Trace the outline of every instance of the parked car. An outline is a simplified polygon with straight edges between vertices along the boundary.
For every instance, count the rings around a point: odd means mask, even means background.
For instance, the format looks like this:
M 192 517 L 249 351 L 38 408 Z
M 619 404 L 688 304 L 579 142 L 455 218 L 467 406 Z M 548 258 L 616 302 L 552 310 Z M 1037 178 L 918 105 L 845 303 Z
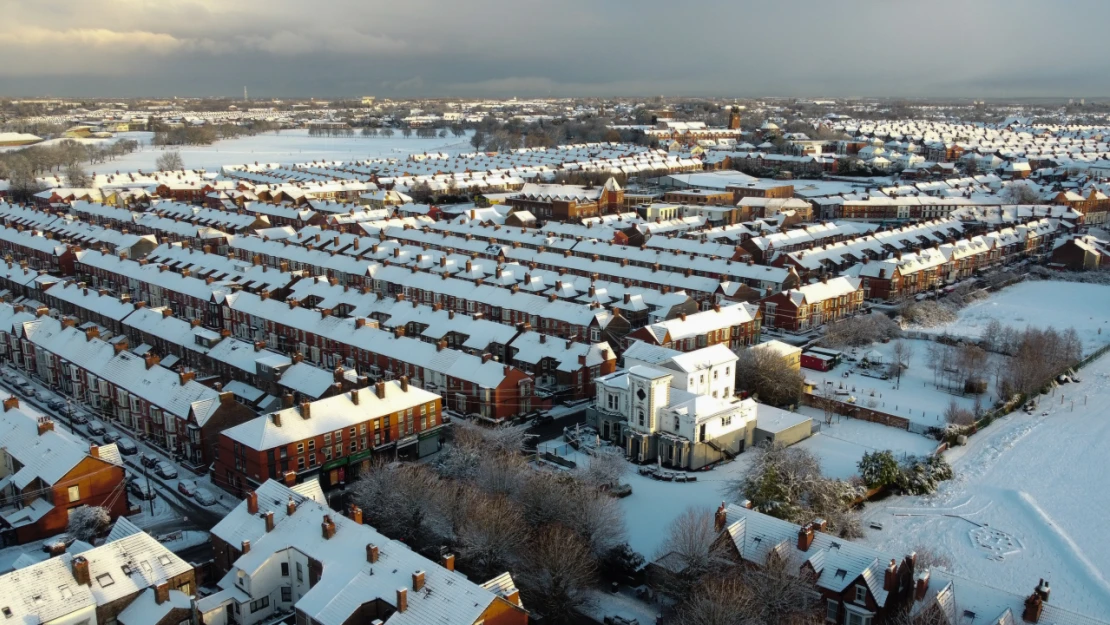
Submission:
M 136 443 L 129 438 L 123 437 L 116 441 L 117 448 L 122 455 L 133 455 L 137 453 L 138 449 Z
M 153 468 L 161 461 L 157 456 L 144 452 L 139 455 L 139 461 L 142 466 L 149 468 Z
M 189 497 L 193 497 L 197 491 L 197 486 L 194 480 L 182 480 L 178 482 L 177 490 L 184 495 Z
M 128 489 L 130 493 L 139 499 L 144 500 L 155 499 L 155 494 L 152 488 L 150 488 L 145 480 L 138 479 L 133 481 L 128 484 Z
M 155 472 L 164 479 L 173 479 L 177 478 L 178 474 L 176 467 L 169 463 L 164 461 L 156 463 Z
M 65 402 L 55 399 L 51 399 L 46 402 L 47 407 L 54 411 L 59 412 L 63 410 L 66 406 Z
M 115 443 L 123 438 L 122 434 L 117 431 L 113 430 L 108 432 L 104 435 L 104 439 L 106 443 Z
M 106 432 L 106 428 L 104 424 L 98 420 L 92 420 L 87 424 L 86 429 L 90 435 L 97 436 L 101 436 Z
M 36 396 L 36 393 L 34 387 L 28 383 L 24 382 L 18 385 L 19 391 L 28 398 L 32 398 Z
M 75 411 L 70 417 L 73 423 L 80 424 L 84 424 L 88 422 L 88 419 L 83 415 Z
M 197 488 L 194 494 L 194 499 L 200 504 L 206 506 L 213 505 L 216 500 L 215 496 L 211 492 L 204 488 Z

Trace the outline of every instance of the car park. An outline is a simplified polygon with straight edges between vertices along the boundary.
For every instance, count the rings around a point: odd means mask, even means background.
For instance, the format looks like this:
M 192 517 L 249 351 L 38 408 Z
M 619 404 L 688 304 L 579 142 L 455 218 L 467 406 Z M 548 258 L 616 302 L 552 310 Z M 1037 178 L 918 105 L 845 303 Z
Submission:
M 137 453 L 138 449 L 136 444 L 131 438 L 123 437 L 116 441 L 117 448 L 122 455 L 133 455 Z
M 176 467 L 169 463 L 164 461 L 159 461 L 155 467 L 155 473 L 165 479 L 173 479 L 177 478 L 178 474 Z

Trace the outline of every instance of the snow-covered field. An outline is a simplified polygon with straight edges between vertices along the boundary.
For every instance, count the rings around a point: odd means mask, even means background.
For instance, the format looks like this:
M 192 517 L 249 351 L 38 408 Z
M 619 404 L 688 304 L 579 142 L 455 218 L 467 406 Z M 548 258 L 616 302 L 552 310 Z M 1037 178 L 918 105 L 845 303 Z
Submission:
M 1053 327 L 1061 331 L 1073 326 L 1078 331 L 1086 351 L 1093 351 L 1110 341 L 1110 286 L 1054 281 L 1033 280 L 1019 283 L 992 294 L 989 298 L 973 303 L 960 311 L 957 321 L 947 325 L 918 329 L 924 332 L 961 336 L 978 337 L 991 319 L 1022 329 L 1028 326 L 1044 328 Z
M 864 370 L 855 363 L 845 361 L 829 372 L 805 371 L 807 379 L 821 384 L 832 382 L 835 388 L 848 390 L 857 400 L 857 404 L 908 419 L 919 424 L 932 427 L 941 427 L 945 426 L 944 411 L 953 398 L 964 408 L 973 409 L 975 397 L 951 394 L 935 386 L 933 373 L 928 364 L 928 349 L 931 343 L 925 340 L 903 339 L 914 350 L 908 370 L 904 370 L 900 384 L 894 379 L 884 380 L 863 375 Z M 895 342 L 879 344 L 856 350 L 860 356 L 875 350 L 884 356 L 884 362 L 892 362 L 892 352 Z M 983 407 L 989 407 L 996 398 L 989 392 L 981 397 Z
M 866 507 L 864 518 L 882 523 L 883 531 L 867 529 L 867 543 L 899 553 L 922 545 L 949 558 L 955 573 L 1024 595 L 1043 577 L 1053 586 L 1052 602 L 1067 609 L 1103 618 L 1110 613 L 1110 543 L 1105 536 L 1110 513 L 1110 491 L 1102 485 L 1110 466 L 1105 450 L 1110 446 L 1110 357 L 1105 356 L 1081 371 L 1082 383 L 1057 388 L 1055 396 L 1042 398 L 1041 409 L 1048 415 L 1016 413 L 994 423 L 970 439 L 969 446 L 956 448 L 947 455 L 957 475 L 933 496 L 892 498 Z
M 306 130 L 297 129 L 219 141 L 210 146 L 174 146 L 180 153 L 187 168 L 217 170 L 222 166 L 257 162 L 262 163 L 276 162 L 288 164 L 317 160 L 359 160 L 371 158 L 405 158 L 410 154 L 434 151 L 452 153 L 472 151 L 468 136 L 456 138 L 452 135 L 445 138 L 406 138 L 398 134 L 393 137 L 364 137 L 358 136 L 347 138 L 309 137 Z M 150 171 L 155 169 L 155 161 L 163 152 L 163 148 L 150 146 L 152 132 L 130 132 L 117 135 L 117 139 L 132 139 L 140 142 L 140 150 L 111 161 L 87 166 L 90 172 L 125 172 L 141 170 Z
M 908 455 L 923 455 L 931 452 L 939 445 L 935 440 L 903 430 L 873 423 L 846 418 L 842 418 L 830 425 L 822 425 L 821 431 L 796 445 L 812 452 L 819 458 L 823 474 L 831 478 L 847 479 L 858 474 L 857 465 L 864 453 L 880 450 L 890 450 L 900 459 Z M 823 412 L 814 408 L 804 407 L 799 411 L 813 418 L 815 422 L 823 422 Z

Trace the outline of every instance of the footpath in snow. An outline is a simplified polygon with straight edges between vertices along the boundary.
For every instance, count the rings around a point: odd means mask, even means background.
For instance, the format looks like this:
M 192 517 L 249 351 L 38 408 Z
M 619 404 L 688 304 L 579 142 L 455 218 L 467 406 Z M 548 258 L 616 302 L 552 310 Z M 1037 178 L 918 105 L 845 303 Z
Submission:
M 947 456 L 957 475 L 930 497 L 895 497 L 865 508 L 865 520 L 881 522 L 883 530 L 866 529 L 866 542 L 897 553 L 924 547 L 951 560 L 953 572 L 1025 595 L 1041 577 L 1051 581 L 1053 603 L 1070 610 L 1094 616 L 1110 615 L 1110 544 L 1104 532 L 1110 515 L 1110 493 L 1102 484 L 1110 465 L 1105 452 L 1110 445 L 1110 354 L 1081 370 L 1082 383 L 1060 386 L 1053 396 L 1043 397 L 1038 414 L 1015 413 L 990 425 L 970 439 L 969 446 L 952 449 Z

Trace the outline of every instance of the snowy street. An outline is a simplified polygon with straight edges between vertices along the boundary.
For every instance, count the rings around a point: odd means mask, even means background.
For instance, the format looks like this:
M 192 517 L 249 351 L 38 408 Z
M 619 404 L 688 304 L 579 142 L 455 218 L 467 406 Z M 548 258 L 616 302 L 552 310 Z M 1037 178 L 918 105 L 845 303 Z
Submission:
M 1047 415 L 1018 412 L 996 422 L 971 438 L 968 446 L 955 448 L 947 454 L 957 476 L 943 485 L 935 495 L 926 497 L 897 497 L 866 506 L 864 527 L 873 520 L 884 526 L 882 530 L 866 529 L 865 543 L 902 553 L 924 545 L 950 560 L 955 573 L 1024 595 L 1041 577 L 1052 581 L 1054 604 L 1094 616 L 1110 614 L 1110 544 L 1105 540 L 1104 527 L 1110 516 L 1110 493 L 1099 486 L 1109 468 L 1105 450 L 1110 437 L 1110 357 L 1104 357 L 1081 371 L 1082 383 L 1060 386 L 1054 396 L 1042 397 L 1041 408 Z

